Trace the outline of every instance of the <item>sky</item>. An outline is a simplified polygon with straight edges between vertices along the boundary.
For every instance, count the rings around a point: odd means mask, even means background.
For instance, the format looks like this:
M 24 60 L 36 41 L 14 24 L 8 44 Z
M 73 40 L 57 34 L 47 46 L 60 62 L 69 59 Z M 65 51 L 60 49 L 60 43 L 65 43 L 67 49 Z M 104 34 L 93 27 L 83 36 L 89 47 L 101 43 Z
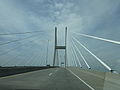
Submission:
M 67 25 L 68 29 L 67 46 L 68 58 L 68 65 L 71 66 L 75 66 L 74 57 L 74 56 L 71 52 L 72 45 L 76 44 L 79 49 L 83 55 L 85 59 L 93 69 L 97 70 L 106 71 L 105 67 L 98 62 L 95 58 L 76 42 L 74 40 L 74 44 L 72 44 L 72 37 L 74 37 L 90 50 L 93 53 L 99 58 L 113 69 L 119 72 L 120 72 L 120 54 L 119 56 L 120 50 L 120 45 L 118 44 L 113 43 L 105 41 L 95 39 L 75 34 L 76 33 L 80 34 L 80 33 L 98 37 L 111 40 L 120 42 L 120 24 L 119 26 L 120 20 L 120 1 L 118 0 L 0 0 L 0 34 L 13 33 L 29 32 L 38 31 L 42 31 L 38 33 L 18 35 L 0 35 L 0 64 L 2 66 L 6 66 L 31 65 L 46 65 L 46 59 L 49 62 L 47 63 L 52 65 L 54 48 L 54 31 L 55 25 L 58 29 L 58 44 L 60 45 L 64 45 L 64 38 L 65 30 L 64 30 Z M 85 64 L 79 54 L 77 52 L 77 55 L 83 67 L 83 68 L 87 68 Z M 64 53 L 63 51 L 59 51 L 59 57 L 61 57 L 61 61 L 58 62 L 60 62 L 64 61 Z M 5 43 L 10 41 L 23 39 L 28 37 L 32 37 L 31 38 L 7 44 L 3 44 Z M 47 52 L 47 44 L 49 48 L 48 51 L 48 60 L 47 57 L 46 56 Z M 77 65 L 79 68 L 79 64 L 77 61 Z

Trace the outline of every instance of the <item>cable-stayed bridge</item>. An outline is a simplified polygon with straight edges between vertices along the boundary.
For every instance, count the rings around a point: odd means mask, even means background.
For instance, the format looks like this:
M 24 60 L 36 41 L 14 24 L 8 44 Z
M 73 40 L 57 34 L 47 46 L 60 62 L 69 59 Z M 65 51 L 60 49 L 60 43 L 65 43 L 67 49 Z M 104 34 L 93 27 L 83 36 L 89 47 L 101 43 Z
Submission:
M 1 50 L 0 54 L 1 66 L 1 74 L 6 73 L 6 75 L 7 75 L 8 71 L 12 73 L 21 71 L 26 70 L 24 73 L 15 74 L 15 75 L 6 76 L 0 78 L 0 90 L 120 90 L 120 80 L 119 69 L 115 68 L 111 65 L 112 61 L 111 62 L 103 59 L 88 47 L 87 48 L 86 43 L 81 42 L 79 38 L 83 37 L 100 41 L 117 46 L 119 50 L 119 48 L 120 42 L 91 35 L 73 32 L 69 32 L 66 26 L 65 31 L 65 36 L 63 35 L 65 39 L 64 41 L 63 39 L 64 45 L 59 45 L 58 38 L 59 35 L 57 31 L 58 31 L 56 26 L 55 29 L 55 35 L 51 35 L 54 36 L 51 40 L 49 35 L 44 34 L 47 32 L 41 31 L 28 32 L 10 33 L 2 33 L 0 34 L 1 38 L 0 48 Z M 49 38 L 47 39 L 41 38 L 41 35 L 47 35 L 45 36 Z M 16 68 L 20 68 L 9 71 L 11 70 L 7 68 Z M 20 37 L 16 40 L 16 35 Z M 51 34 L 54 31 L 50 31 Z M 28 70 L 26 69 L 32 69 L 30 70 L 26 71 Z M 94 61 L 92 60 L 94 57 Z M 55 38 L 55 40 L 52 39 Z M 100 48 L 99 45 L 98 48 Z M 113 57 L 109 56 L 107 57 L 109 57 Z M 10 46 L 15 46 L 13 47 Z

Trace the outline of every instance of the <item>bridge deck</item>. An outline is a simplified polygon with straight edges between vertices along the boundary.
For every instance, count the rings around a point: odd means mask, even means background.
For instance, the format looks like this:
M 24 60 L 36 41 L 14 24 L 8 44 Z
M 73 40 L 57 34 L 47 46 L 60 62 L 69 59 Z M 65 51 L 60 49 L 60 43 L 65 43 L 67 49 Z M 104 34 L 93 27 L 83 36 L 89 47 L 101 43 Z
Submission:
M 50 69 L 42 70 L 30 72 L 16 75 L 4 77 L 0 78 L 0 90 L 32 90 L 103 90 L 104 82 L 104 73 L 99 73 L 93 74 L 90 72 L 85 71 L 77 68 L 66 68 L 68 69 L 62 68 L 52 68 Z

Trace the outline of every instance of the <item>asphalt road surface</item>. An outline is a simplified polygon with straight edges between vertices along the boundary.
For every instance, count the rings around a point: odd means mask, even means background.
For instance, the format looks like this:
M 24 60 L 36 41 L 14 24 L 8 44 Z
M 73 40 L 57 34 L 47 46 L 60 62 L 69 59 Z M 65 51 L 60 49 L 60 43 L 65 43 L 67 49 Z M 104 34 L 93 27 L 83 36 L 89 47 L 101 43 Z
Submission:
M 68 70 L 69 69 L 61 68 L 52 68 L 50 69 L 42 70 L 30 72 L 16 75 L 4 77 L 0 78 L 0 90 L 94 90 L 93 88 L 88 85 L 83 81 L 79 80 L 81 79 L 75 75 L 74 74 L 73 72 Z

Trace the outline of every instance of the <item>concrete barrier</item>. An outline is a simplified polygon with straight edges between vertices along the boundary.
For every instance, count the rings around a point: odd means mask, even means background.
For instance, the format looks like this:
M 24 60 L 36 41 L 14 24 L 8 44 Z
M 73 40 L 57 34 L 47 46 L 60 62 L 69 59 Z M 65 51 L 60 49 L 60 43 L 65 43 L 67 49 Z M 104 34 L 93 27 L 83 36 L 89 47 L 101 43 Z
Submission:
M 120 74 L 108 73 L 108 71 L 105 75 L 104 88 L 103 90 L 120 90 Z

